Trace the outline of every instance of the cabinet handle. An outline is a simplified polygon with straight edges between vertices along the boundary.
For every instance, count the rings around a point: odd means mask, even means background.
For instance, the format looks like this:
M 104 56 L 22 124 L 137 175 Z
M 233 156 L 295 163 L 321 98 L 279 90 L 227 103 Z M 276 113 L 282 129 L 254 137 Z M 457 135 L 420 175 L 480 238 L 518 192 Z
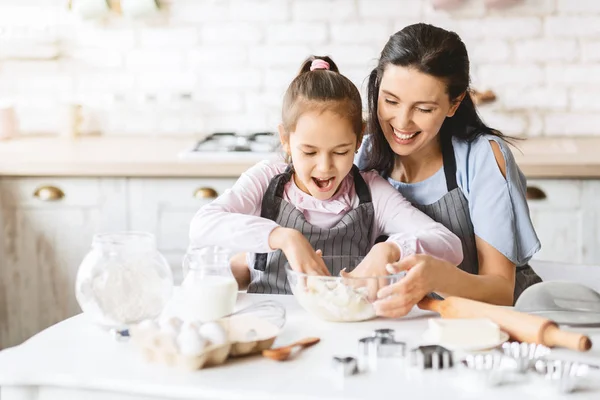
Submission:
M 526 192 L 526 199 L 529 200 L 542 200 L 547 198 L 547 197 L 544 191 L 537 187 L 533 186 L 528 186 Z
M 215 189 L 208 187 L 202 187 L 197 189 L 194 193 L 194 197 L 197 199 L 213 199 L 218 197 L 218 193 Z
M 36 197 L 42 201 L 57 201 L 61 199 L 65 196 L 64 192 L 60 189 L 56 187 L 52 186 L 41 186 L 35 190 L 34 195 Z

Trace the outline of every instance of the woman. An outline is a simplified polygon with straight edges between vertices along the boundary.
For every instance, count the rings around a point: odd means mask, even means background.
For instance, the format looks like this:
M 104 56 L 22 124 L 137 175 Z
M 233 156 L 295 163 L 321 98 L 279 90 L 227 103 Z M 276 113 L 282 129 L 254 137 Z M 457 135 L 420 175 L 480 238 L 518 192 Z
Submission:
M 407 27 L 390 37 L 382 52 L 377 66 L 370 75 L 368 86 L 369 120 L 367 137 L 357 157 L 357 162 L 361 170 L 377 170 L 413 204 L 461 238 L 465 260 L 457 267 L 429 256 L 419 255 L 387 267 L 388 271 L 408 270 L 406 278 L 395 285 L 380 290 L 380 298 L 393 292 L 399 296 L 377 302 L 378 314 L 393 317 L 403 316 L 427 293 L 435 292 L 443 296 L 454 295 L 502 305 L 512 305 L 523 289 L 541 280 L 526 263 L 541 247 L 531 222 L 525 196 L 526 182 L 507 145 L 503 134 L 486 126 L 478 116 L 469 93 L 469 62 L 465 45 L 456 33 L 426 24 L 416 24 Z

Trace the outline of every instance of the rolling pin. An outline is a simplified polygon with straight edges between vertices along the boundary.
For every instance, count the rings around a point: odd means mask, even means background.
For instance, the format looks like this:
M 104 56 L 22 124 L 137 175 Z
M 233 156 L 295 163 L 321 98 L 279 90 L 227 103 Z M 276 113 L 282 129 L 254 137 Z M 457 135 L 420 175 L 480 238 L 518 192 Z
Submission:
M 548 347 L 562 347 L 578 351 L 588 351 L 592 345 L 591 340 L 585 335 L 561 330 L 556 323 L 548 319 L 481 302 L 458 297 L 447 297 L 444 301 L 426 297 L 418 303 L 419 308 L 436 312 L 444 318 L 488 318 L 498 325 L 501 329 L 510 335 L 513 340 L 544 345 Z

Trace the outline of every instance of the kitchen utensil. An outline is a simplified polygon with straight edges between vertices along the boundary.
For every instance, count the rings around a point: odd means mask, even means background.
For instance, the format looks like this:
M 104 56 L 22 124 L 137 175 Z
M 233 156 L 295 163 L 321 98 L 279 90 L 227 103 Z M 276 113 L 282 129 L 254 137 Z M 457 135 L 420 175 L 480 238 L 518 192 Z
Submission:
M 286 312 L 285 307 L 276 301 L 272 300 L 265 300 L 250 305 L 234 312 L 226 316 L 226 317 L 249 314 L 267 321 L 281 329 L 286 324 Z
M 453 354 L 450 350 L 438 345 L 429 345 L 427 346 L 420 346 L 412 350 L 411 349 L 410 358 L 411 364 L 416 366 L 421 369 L 433 369 L 435 370 L 452 368 L 453 364 Z
M 294 350 L 299 351 L 303 349 L 314 345 L 318 343 L 321 339 L 314 337 L 310 337 L 298 341 L 289 345 L 277 348 L 263 350 L 262 355 L 265 357 L 278 361 L 283 361 L 289 358 Z
M 375 317 L 375 311 L 372 303 L 377 300 L 376 292 L 378 288 L 398 282 L 405 274 L 404 272 L 397 274 L 383 276 L 369 277 L 314 276 L 295 271 L 287 263 L 286 268 L 288 281 L 292 291 L 297 300 L 304 309 L 320 319 L 337 322 L 349 322 L 369 320 Z M 343 256 L 323 256 L 323 261 L 330 271 L 338 272 L 344 269 L 349 273 L 362 261 L 363 257 Z
M 570 393 L 576 390 L 581 379 L 585 377 L 589 372 L 589 365 L 584 364 L 559 360 L 538 360 L 535 365 L 535 368 L 538 373 L 545 375 L 546 379 L 556 382 L 558 385 L 558 390 L 562 393 Z
M 497 324 L 515 340 L 532 343 L 542 344 L 548 347 L 554 347 L 558 346 L 580 351 L 588 351 L 592 345 L 591 340 L 586 335 L 560 330 L 556 323 L 544 318 L 519 312 L 506 308 L 463 298 L 450 296 L 444 300 L 437 300 L 429 298 L 425 298 L 418 304 L 421 309 L 438 312 L 444 318 L 488 318 Z
M 404 357 L 406 350 L 406 343 L 392 339 L 382 338 L 376 345 L 377 351 L 376 353 L 378 357 L 388 358 L 399 357 Z
M 560 325 L 589 327 L 594 326 L 600 326 L 600 293 L 591 288 L 579 283 L 556 281 L 547 281 L 530 286 L 519 297 L 515 305 L 516 310 L 550 319 Z
M 493 351 L 488 353 L 468 354 L 466 356 L 461 362 L 470 369 L 476 371 L 483 373 L 485 385 L 493 387 L 498 386 L 514 381 L 514 375 L 518 370 L 518 363 L 514 358 L 506 356 L 501 351 Z
M 373 333 L 373 337 L 379 338 L 386 339 L 394 340 L 395 336 L 395 330 L 393 329 L 375 329 Z
M 377 364 L 377 351 L 378 353 L 377 342 L 381 339 L 374 336 L 365 337 L 358 340 L 358 367 L 360 371 L 376 370 Z
M 336 375 L 344 377 L 354 375 L 358 373 L 358 368 L 357 359 L 353 357 L 342 357 L 334 356 L 332 362 L 333 367 Z
M 500 351 L 493 351 L 486 353 L 477 353 L 467 354 L 461 361 L 464 365 L 471 369 L 478 370 L 489 370 L 497 368 L 500 368 L 517 371 L 518 367 L 517 361 L 513 358 L 506 355 Z
M 517 372 L 523 373 L 530 369 L 534 365 L 536 361 L 550 353 L 550 349 L 545 346 L 533 343 L 525 343 L 511 342 L 502 344 L 502 350 L 505 355 L 515 360 L 517 365 Z

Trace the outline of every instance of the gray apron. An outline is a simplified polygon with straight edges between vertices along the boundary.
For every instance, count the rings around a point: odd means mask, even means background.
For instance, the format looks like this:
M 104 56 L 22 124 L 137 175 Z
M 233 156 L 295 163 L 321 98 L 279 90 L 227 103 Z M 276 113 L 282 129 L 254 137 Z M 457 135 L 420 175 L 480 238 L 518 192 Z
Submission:
M 354 179 L 354 185 L 359 201 L 358 207 L 349 211 L 333 228 L 325 229 L 314 226 L 307 222 L 303 214 L 294 206 L 283 199 L 284 186 L 293 177 L 293 169 L 289 166 L 285 172 L 274 177 L 271 181 L 263 198 L 260 216 L 274 221 L 282 227 L 292 228 L 302 232 L 314 249 L 321 249 L 324 256 L 365 256 L 373 245 L 371 237 L 374 218 L 374 210 L 371 198 L 370 189 L 362 177 L 357 167 L 353 166 L 352 172 Z M 254 267 L 251 271 L 251 281 L 246 292 L 253 293 L 278 294 L 292 294 L 288 280 L 285 267 L 288 260 L 280 249 L 269 253 L 256 254 Z M 332 276 L 339 275 L 340 271 L 344 266 L 333 261 L 327 266 Z
M 443 165 L 448 193 L 434 203 L 425 205 L 415 204 L 413 205 L 435 221 L 442 224 L 461 239 L 463 254 L 463 262 L 457 267 L 471 274 L 478 274 L 479 267 L 474 228 L 471 220 L 468 201 L 457 184 L 456 177 L 456 161 L 451 138 L 442 142 Z M 526 288 L 534 284 L 543 281 L 528 264 L 516 267 L 516 274 L 514 296 L 514 302 Z M 384 239 L 383 237 L 376 240 L 378 241 Z

